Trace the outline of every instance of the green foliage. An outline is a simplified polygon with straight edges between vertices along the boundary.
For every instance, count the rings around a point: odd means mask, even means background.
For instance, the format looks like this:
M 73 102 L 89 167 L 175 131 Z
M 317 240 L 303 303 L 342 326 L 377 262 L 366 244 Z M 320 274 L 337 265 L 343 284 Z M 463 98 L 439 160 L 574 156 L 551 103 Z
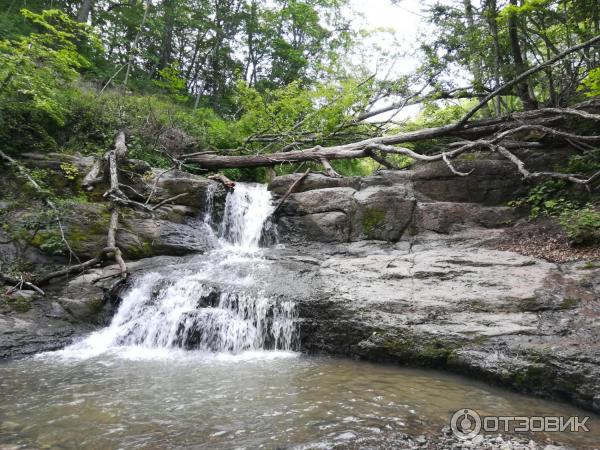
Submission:
M 589 152 L 585 154 L 581 155 L 573 155 L 570 159 L 567 167 L 565 172 L 571 173 L 575 173 L 586 174 L 595 172 L 600 170 L 600 151 L 593 152 Z
M 593 97 L 600 96 L 600 68 L 595 68 L 588 73 L 587 77 L 583 80 L 581 85 L 580 90 L 584 92 L 587 97 Z
M 458 94 L 465 85 L 465 78 L 469 79 L 470 90 L 482 95 L 510 80 L 527 68 L 557 55 L 566 48 L 587 40 L 598 34 L 600 27 L 600 8 L 595 0 L 525 0 L 476 2 L 472 0 L 453 0 L 433 3 L 428 10 L 428 20 L 434 26 L 429 38 L 425 37 L 421 46 L 424 62 L 420 69 L 432 86 L 434 92 Z M 560 64 L 556 64 L 530 77 L 527 81 L 516 86 L 502 97 L 502 101 L 492 102 L 483 110 L 484 114 L 493 113 L 497 115 L 510 112 L 515 106 L 519 108 L 527 97 L 535 102 L 552 106 L 563 106 L 578 101 L 581 96 L 577 88 L 583 78 L 588 74 L 583 91 L 587 91 L 589 95 L 598 95 L 598 62 L 596 58 L 591 58 L 584 52 L 572 54 Z
M 587 244 L 596 244 L 600 243 L 600 211 L 589 204 L 580 209 L 566 209 L 560 214 L 559 218 L 560 222 L 568 237 L 571 243 L 576 245 Z
M 172 96 L 172 97 L 178 101 L 184 102 L 188 99 L 186 81 L 181 75 L 175 64 L 172 64 L 167 67 L 158 71 L 159 79 L 154 81 L 155 85 Z
M 37 14 L 24 9 L 21 14 L 33 24 L 37 32 L 11 40 L 0 40 L 0 142 L 9 148 L 14 147 L 13 139 L 18 142 L 24 140 L 23 136 L 35 135 L 33 140 L 40 140 L 38 135 L 42 135 L 51 140 L 50 136 L 44 129 L 64 125 L 68 109 L 65 99 L 65 94 L 70 88 L 69 83 L 77 79 L 78 71 L 88 66 L 89 62 L 79 50 L 87 39 L 86 49 L 91 38 L 86 26 L 73 21 L 64 13 L 58 10 L 50 10 Z
M 531 217 L 535 218 L 541 215 L 557 216 L 567 209 L 573 209 L 577 206 L 571 201 L 566 198 L 564 190 L 566 186 L 566 182 L 559 180 L 551 180 L 540 184 L 531 189 L 527 197 L 516 201 L 510 202 L 509 205 L 518 207 L 523 206 L 529 206 L 531 209 Z
M 60 166 L 61 169 L 64 174 L 64 177 L 69 181 L 74 181 L 78 178 L 79 174 L 79 169 L 74 165 L 70 163 L 61 163 Z
M 574 200 L 570 199 L 566 190 L 567 184 L 563 181 L 547 181 L 533 188 L 527 197 L 518 201 L 509 203 L 513 206 L 530 206 L 532 219 L 542 216 L 553 217 L 557 219 L 568 238 L 570 243 L 574 245 L 595 244 L 600 242 L 600 211 L 590 203 L 583 205 Z

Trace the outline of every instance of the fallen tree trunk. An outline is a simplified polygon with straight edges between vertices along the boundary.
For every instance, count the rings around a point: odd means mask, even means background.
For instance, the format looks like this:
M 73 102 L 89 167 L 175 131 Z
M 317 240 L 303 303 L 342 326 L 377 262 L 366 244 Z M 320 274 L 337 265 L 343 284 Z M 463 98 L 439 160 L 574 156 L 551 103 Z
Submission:
M 126 155 L 127 151 L 125 140 L 125 132 L 119 131 L 115 140 L 115 147 L 107 153 L 106 158 L 108 161 L 108 165 L 110 180 L 110 190 L 104 195 L 110 197 L 111 201 L 111 217 L 109 227 L 107 234 L 107 254 L 112 256 L 120 269 L 120 277 L 127 277 L 127 268 L 122 256 L 121 250 L 116 246 L 116 234 L 118 229 L 119 217 L 119 204 L 121 199 L 128 200 L 121 190 L 118 177 L 118 159 L 122 158 Z
M 470 110 L 457 122 L 443 126 L 366 139 L 347 144 L 330 146 L 323 148 L 317 145 L 305 150 L 285 151 L 290 148 L 296 148 L 308 145 L 307 140 L 297 136 L 296 141 L 284 146 L 282 151 L 276 153 L 235 156 L 226 156 L 204 153 L 193 153 L 184 157 L 184 161 L 199 164 L 203 169 L 214 170 L 235 168 L 269 167 L 284 163 L 296 163 L 310 161 L 320 162 L 325 168 L 325 172 L 335 176 L 335 172 L 328 161 L 335 160 L 372 157 L 380 162 L 386 161 L 372 151 L 376 149 L 384 153 L 392 153 L 403 154 L 417 160 L 429 161 L 443 159 L 454 174 L 459 174 L 448 160 L 464 151 L 441 152 L 435 156 L 420 155 L 410 150 L 391 147 L 399 144 L 441 138 L 460 138 L 477 139 L 478 145 L 472 146 L 468 144 L 460 148 L 467 149 L 483 148 L 492 151 L 498 150 L 495 146 L 500 144 L 495 136 L 489 136 L 512 128 L 524 131 L 523 125 L 550 126 L 569 115 L 592 120 L 600 120 L 600 116 L 588 113 L 575 108 L 552 108 L 521 112 L 506 117 L 474 122 L 468 121 L 492 99 L 504 93 L 530 76 L 554 64 L 575 52 L 600 42 L 600 34 L 583 43 L 570 47 L 554 57 L 533 67 L 495 89 L 484 97 L 475 107 Z M 580 136 L 555 130 L 550 134 L 564 138 L 585 141 L 597 141 L 597 136 Z M 279 138 L 275 135 L 269 137 L 268 149 Z M 283 133 L 281 137 L 289 137 L 290 133 Z M 297 125 L 289 132 L 295 132 Z M 503 148 L 509 148 L 507 143 Z M 511 156 L 510 161 L 515 161 Z
M 477 150 L 496 152 L 516 165 L 520 172 L 528 177 L 543 177 L 566 179 L 576 183 L 587 184 L 597 180 L 597 176 L 588 178 L 571 174 L 564 174 L 553 172 L 524 172 L 522 164 L 514 154 L 508 157 L 507 149 L 532 146 L 530 142 L 523 143 L 514 140 L 514 136 L 534 132 L 544 136 L 548 135 L 553 137 L 584 142 L 600 142 L 600 135 L 579 135 L 548 126 L 547 125 L 570 116 L 600 122 L 600 115 L 590 113 L 574 108 L 551 108 L 514 114 L 501 120 L 495 119 L 469 124 L 457 131 L 455 124 L 394 135 L 374 138 L 338 146 L 325 147 L 317 146 L 304 150 L 253 155 L 230 156 L 211 154 L 203 154 L 190 157 L 185 161 L 197 163 L 204 169 L 213 170 L 232 168 L 270 167 L 285 163 L 317 162 L 325 165 L 326 173 L 335 176 L 329 161 L 370 157 L 379 162 L 383 161 L 374 151 L 384 154 L 395 154 L 407 156 L 418 161 L 444 161 L 455 175 L 466 176 L 453 167 L 450 160 L 466 152 Z M 463 140 L 449 145 L 450 150 L 431 155 L 421 154 L 396 144 L 420 141 L 435 138 L 462 135 L 459 131 L 480 132 L 481 128 L 486 130 L 486 137 L 471 141 Z

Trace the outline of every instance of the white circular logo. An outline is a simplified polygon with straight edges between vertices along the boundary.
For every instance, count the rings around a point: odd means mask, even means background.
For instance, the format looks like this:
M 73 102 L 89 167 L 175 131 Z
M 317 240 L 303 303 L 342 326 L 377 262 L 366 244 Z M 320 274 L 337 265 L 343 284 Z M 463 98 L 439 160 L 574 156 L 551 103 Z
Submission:
M 454 413 L 451 419 L 451 428 L 454 435 L 463 440 L 471 439 L 479 434 L 481 427 L 481 419 L 478 413 L 471 409 L 460 409 Z

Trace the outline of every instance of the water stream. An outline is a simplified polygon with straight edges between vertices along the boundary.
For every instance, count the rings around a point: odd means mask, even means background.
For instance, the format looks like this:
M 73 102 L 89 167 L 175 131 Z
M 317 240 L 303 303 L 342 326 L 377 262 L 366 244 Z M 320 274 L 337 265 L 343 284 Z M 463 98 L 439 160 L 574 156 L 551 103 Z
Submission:
M 508 415 L 589 415 L 571 406 L 529 398 L 451 375 L 321 357 L 306 357 L 297 352 L 296 310 L 292 302 L 268 297 L 255 282 L 256 271 L 268 269 L 274 262 L 265 257 L 259 245 L 272 230 L 267 222 L 273 207 L 269 191 L 262 185 L 239 184 L 227 198 L 221 221 L 213 224 L 212 194 L 209 190 L 208 208 L 198 225 L 199 231 L 211 235 L 215 249 L 189 263 L 148 273 L 136 280 L 126 295 L 110 325 L 60 351 L 0 364 L 0 442 L 21 448 L 150 449 L 177 448 L 211 449 L 300 448 L 307 449 L 360 448 L 370 442 L 371 448 L 395 448 L 393 432 L 436 435 L 455 410 L 476 405 L 480 413 Z M 593 428 L 590 434 L 535 435 L 537 440 L 551 438 L 581 448 L 593 448 L 600 439 L 600 434 Z
M 263 184 L 240 184 L 227 196 L 221 224 L 216 225 L 212 223 L 213 191 L 208 191 L 207 208 L 202 223 L 198 224 L 201 231 L 210 235 L 215 248 L 201 257 L 191 270 L 185 267 L 175 267 L 168 271 L 151 272 L 136 281 L 125 297 L 110 326 L 63 350 L 61 356 L 91 357 L 113 349 L 130 352 L 137 348 L 141 353 L 149 349 L 171 349 L 182 348 L 210 352 L 225 352 L 238 353 L 243 351 L 272 350 L 289 351 L 293 349 L 296 335 L 294 326 L 295 312 L 293 303 L 289 301 L 277 301 L 259 293 L 249 293 L 245 288 L 252 284 L 252 269 L 240 273 L 240 269 L 257 268 L 266 263 L 262 257 L 260 246 L 262 236 L 269 231 L 265 226 L 272 212 L 271 194 Z

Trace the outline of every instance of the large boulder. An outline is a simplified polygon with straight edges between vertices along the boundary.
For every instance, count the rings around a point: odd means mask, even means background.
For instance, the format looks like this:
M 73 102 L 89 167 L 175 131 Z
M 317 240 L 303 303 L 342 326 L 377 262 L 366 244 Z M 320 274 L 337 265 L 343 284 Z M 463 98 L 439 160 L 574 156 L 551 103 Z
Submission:
M 454 175 L 443 161 L 417 165 L 411 176 L 413 187 L 417 197 L 421 201 L 464 202 L 495 206 L 505 204 L 509 201 L 527 192 L 529 188 L 523 184 L 521 177 L 513 164 L 508 161 L 487 159 L 471 161 L 459 160 L 453 162 L 454 167 L 460 172 L 472 172 L 466 177 Z
M 379 186 L 370 186 L 355 192 L 356 209 L 352 219 L 352 227 L 351 240 L 372 239 L 397 242 L 411 222 L 415 201 L 411 190 L 402 185 L 396 185 L 391 187 Z
M 465 226 L 479 226 L 489 228 L 510 225 L 520 217 L 520 212 L 505 205 L 508 201 L 516 198 L 528 189 L 520 180 L 519 174 L 510 162 L 499 160 L 487 159 L 483 160 L 456 160 L 453 165 L 459 170 L 472 173 L 465 177 L 454 174 L 444 162 L 415 165 L 412 170 L 394 171 L 380 171 L 369 177 L 330 178 L 320 174 L 311 174 L 298 184 L 281 209 L 279 217 L 279 235 L 283 242 L 311 241 L 334 242 L 358 241 L 364 239 L 371 239 L 395 242 L 408 232 L 418 232 L 424 230 L 446 233 Z M 294 174 L 275 178 L 269 188 L 277 195 L 283 195 L 302 174 Z
M 439 233 L 448 233 L 468 227 L 478 226 L 486 228 L 499 228 L 509 226 L 516 222 L 521 216 L 520 212 L 515 208 L 498 206 L 494 207 L 488 207 L 472 203 L 442 202 L 430 202 L 426 203 L 418 203 L 414 219 L 415 231 L 433 231 Z
M 309 214 L 298 216 L 290 216 L 282 217 L 278 223 L 278 234 L 284 241 L 297 242 L 311 241 L 330 242 L 348 242 L 350 238 L 350 222 L 347 214 L 339 211 L 331 211 L 321 213 Z
M 293 298 L 298 308 L 302 349 L 309 352 L 334 354 L 410 365 L 436 367 L 461 372 L 530 393 L 569 400 L 586 408 L 600 412 L 600 329 L 597 325 L 600 296 L 600 269 L 580 263 L 557 265 L 543 260 L 490 248 L 486 242 L 500 231 L 471 229 L 454 235 L 423 233 L 397 243 L 368 241 L 340 244 L 317 243 L 287 248 L 274 269 L 257 274 L 257 284 L 269 295 Z M 291 284 L 295 289 L 293 294 L 285 294 Z
M 152 197 L 154 203 L 185 193 L 188 194 L 177 199 L 175 204 L 196 208 L 200 211 L 204 211 L 209 195 L 213 197 L 214 204 L 218 205 L 222 204 L 226 195 L 226 191 L 222 184 L 201 176 L 178 170 L 171 170 L 167 171 L 159 169 L 152 169 L 151 174 L 149 174 L 147 183 L 155 187 L 155 191 Z

